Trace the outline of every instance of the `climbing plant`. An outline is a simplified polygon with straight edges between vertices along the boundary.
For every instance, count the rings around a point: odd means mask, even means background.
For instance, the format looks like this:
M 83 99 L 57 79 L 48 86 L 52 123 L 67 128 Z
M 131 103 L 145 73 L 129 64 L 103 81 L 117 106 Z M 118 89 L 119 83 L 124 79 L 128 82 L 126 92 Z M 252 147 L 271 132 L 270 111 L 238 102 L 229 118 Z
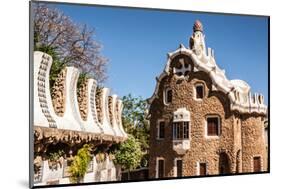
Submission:
M 69 172 L 71 175 L 70 179 L 72 183 L 78 183 L 82 182 L 85 175 L 90 162 L 92 157 L 90 151 L 91 153 L 91 146 L 87 144 L 86 144 L 80 149 L 79 149 L 77 154 L 74 158 L 70 166 L 69 171 Z

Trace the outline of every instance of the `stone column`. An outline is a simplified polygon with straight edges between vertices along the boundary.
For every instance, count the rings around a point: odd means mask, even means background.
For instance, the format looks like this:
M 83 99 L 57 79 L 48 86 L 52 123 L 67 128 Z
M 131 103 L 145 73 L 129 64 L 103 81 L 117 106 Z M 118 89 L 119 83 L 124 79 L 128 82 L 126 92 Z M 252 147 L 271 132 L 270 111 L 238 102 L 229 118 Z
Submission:
M 265 166 L 264 165 L 266 156 L 265 155 L 266 151 L 264 139 L 263 134 L 263 125 L 262 121 L 261 116 L 243 116 L 242 121 L 242 125 L 241 129 L 242 133 L 242 172 L 253 172 L 254 169 L 253 162 L 254 157 L 261 157 L 261 171 L 264 171 Z

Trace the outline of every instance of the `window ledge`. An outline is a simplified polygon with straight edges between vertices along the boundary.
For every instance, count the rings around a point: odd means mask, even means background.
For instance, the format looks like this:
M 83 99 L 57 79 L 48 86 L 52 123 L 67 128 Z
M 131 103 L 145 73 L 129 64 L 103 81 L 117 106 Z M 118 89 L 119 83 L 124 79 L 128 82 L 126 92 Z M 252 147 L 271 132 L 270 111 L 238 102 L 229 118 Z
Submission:
M 205 136 L 205 139 L 219 139 L 221 137 L 219 136 Z
M 166 138 L 156 138 L 156 140 L 161 141 L 162 141 Z
M 180 142 L 185 141 L 189 141 L 191 139 L 172 139 L 173 142 Z

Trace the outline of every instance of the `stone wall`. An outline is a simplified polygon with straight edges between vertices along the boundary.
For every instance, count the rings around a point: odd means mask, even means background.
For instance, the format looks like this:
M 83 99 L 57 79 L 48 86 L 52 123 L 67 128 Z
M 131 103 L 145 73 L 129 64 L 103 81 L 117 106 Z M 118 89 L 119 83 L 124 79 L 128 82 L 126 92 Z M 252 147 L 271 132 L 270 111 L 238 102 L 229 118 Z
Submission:
M 95 96 L 96 104 L 96 108 L 98 121 L 102 124 L 103 117 L 102 112 L 102 107 L 103 109 L 102 104 L 102 89 L 97 88 L 96 91 L 96 98 Z
M 266 149 L 264 137 L 264 129 L 263 122 L 262 118 L 256 115 L 257 116 L 248 116 L 244 115 L 243 117 L 242 115 L 242 150 L 243 172 L 253 172 L 253 159 L 256 155 L 257 156 L 261 157 L 261 165 L 262 171 L 266 171 L 267 170 Z
M 55 152 L 64 151 L 67 157 L 76 154 L 78 150 L 85 144 L 89 144 L 93 145 L 93 151 L 100 147 L 106 150 L 113 144 L 119 143 L 127 139 L 127 135 L 124 131 L 120 119 L 122 112 L 122 101 L 118 100 L 112 101 L 112 107 L 118 107 L 118 112 L 114 109 L 104 108 L 108 106 L 109 90 L 107 87 L 96 91 L 97 83 L 93 78 L 89 78 L 82 83 L 81 87 L 77 88 L 77 84 L 80 72 L 76 67 L 71 66 L 67 66 L 61 71 L 56 80 L 51 91 L 49 85 L 49 74 L 52 63 L 52 57 L 45 53 L 37 51 L 34 54 L 34 125 L 33 129 L 34 139 L 34 159 L 33 161 L 35 174 L 34 181 L 37 185 L 57 183 L 57 179 L 61 183 L 69 183 L 68 178 L 61 178 L 61 170 L 51 172 L 45 167 L 39 164 L 48 160 L 47 151 L 55 146 Z M 106 181 L 115 180 L 117 177 L 115 173 L 115 167 L 113 171 L 101 170 L 100 181 Z M 93 181 L 93 175 L 90 174 L 85 176 L 85 182 Z M 103 118 L 107 118 L 113 113 L 117 116 L 111 116 L 113 122 L 104 121 Z M 42 178 L 39 173 L 43 171 L 47 171 L 49 176 Z M 114 125 L 116 132 L 111 132 Z M 115 166 L 111 160 L 110 166 Z M 116 100 L 118 96 L 113 94 Z M 118 124 L 111 125 L 112 122 Z
M 87 91 L 88 91 L 88 80 L 84 80 L 86 81 L 83 81 L 81 85 L 78 89 L 78 95 L 77 93 L 78 99 L 79 110 L 81 115 L 81 116 L 84 121 L 87 119 L 88 109 L 88 99 L 89 99 Z
M 241 172 L 241 141 L 253 133 L 253 129 L 249 130 L 242 129 L 243 134 L 241 139 L 241 127 L 247 123 L 241 123 L 241 118 L 236 116 L 230 109 L 230 103 L 226 94 L 216 90 L 208 74 L 204 72 L 195 70 L 193 63 L 190 58 L 184 55 L 179 55 L 172 60 L 170 69 L 170 73 L 173 73 L 174 68 L 178 66 L 178 62 L 184 60 L 185 64 L 191 64 L 191 69 L 186 78 L 180 79 L 174 74 L 170 74 L 161 79 L 159 86 L 157 96 L 150 105 L 150 145 L 150 149 L 149 172 L 149 178 L 155 178 L 156 174 L 156 158 L 161 157 L 165 159 L 165 177 L 174 177 L 174 162 L 175 158 L 179 158 L 183 160 L 183 176 L 191 176 L 198 175 L 198 163 L 207 163 L 207 175 L 214 175 L 219 174 L 219 166 L 220 156 L 226 154 L 229 166 L 229 173 Z M 185 107 L 191 114 L 190 127 L 190 147 L 185 154 L 180 155 L 173 150 L 173 132 L 172 128 L 173 114 L 177 109 Z M 206 138 L 206 133 L 205 129 L 206 125 L 206 115 L 216 115 L 220 117 L 221 133 L 219 137 L 215 138 Z M 261 152 L 263 144 L 259 142 L 255 144 L 251 142 L 252 136 L 243 142 L 248 144 L 248 150 L 250 154 Z M 165 136 L 164 140 L 157 140 L 157 126 L 158 120 L 165 120 Z M 195 91 L 194 87 L 198 83 L 204 84 L 205 97 L 201 100 L 195 99 Z M 173 94 L 171 104 L 165 105 L 163 101 L 165 88 L 172 89 Z M 251 155 L 244 155 L 244 145 L 243 147 L 243 165 L 246 157 Z M 257 139 L 262 134 L 257 132 L 253 139 Z M 261 127 L 261 123 L 256 122 L 257 128 Z M 243 171 L 247 169 L 243 167 Z
M 111 181 L 115 181 L 120 180 L 121 175 L 120 174 L 121 172 L 120 167 L 115 165 L 112 160 L 111 161 L 108 156 L 107 154 L 105 160 L 101 162 L 97 162 L 96 158 L 94 156 L 88 167 L 87 173 L 85 175 L 83 179 L 83 183 L 92 182 Z M 48 185 L 53 183 L 56 184 L 67 184 L 71 183 L 70 180 L 70 175 L 67 171 L 69 167 L 66 162 L 66 159 L 62 159 L 62 164 L 57 166 L 55 169 L 51 169 L 47 160 L 41 161 L 41 165 L 42 169 L 40 173 L 40 179 L 38 179 L 36 184 L 37 186 L 44 185 Z
M 141 169 L 136 169 L 129 172 L 127 171 L 122 172 L 122 176 L 121 179 L 122 181 L 135 180 L 141 180 L 146 181 L 148 178 L 148 168 L 139 168 Z
M 113 107 L 112 100 L 113 100 L 111 96 L 109 96 L 108 99 L 108 103 L 109 115 L 109 119 L 112 126 L 113 124 L 113 111 L 112 113 Z
M 55 81 L 54 85 L 52 88 L 51 93 L 53 106 L 55 111 L 58 116 L 63 116 L 63 115 L 65 111 L 65 97 L 66 93 L 65 88 L 65 84 L 67 69 L 63 69 L 59 74 Z

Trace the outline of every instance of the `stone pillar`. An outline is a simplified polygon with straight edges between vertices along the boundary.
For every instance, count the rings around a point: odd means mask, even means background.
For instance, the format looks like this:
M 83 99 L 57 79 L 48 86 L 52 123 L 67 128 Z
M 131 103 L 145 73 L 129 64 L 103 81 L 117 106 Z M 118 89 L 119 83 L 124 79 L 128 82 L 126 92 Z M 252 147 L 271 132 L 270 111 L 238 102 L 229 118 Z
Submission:
M 263 125 L 262 121 L 261 116 L 253 116 L 249 117 L 247 116 L 243 116 L 242 119 L 242 124 L 241 128 L 242 134 L 242 172 L 253 172 L 254 170 L 254 163 L 253 161 L 254 157 L 261 157 L 261 171 L 264 171 L 265 166 L 263 165 L 266 161 L 266 151 L 263 133 Z

